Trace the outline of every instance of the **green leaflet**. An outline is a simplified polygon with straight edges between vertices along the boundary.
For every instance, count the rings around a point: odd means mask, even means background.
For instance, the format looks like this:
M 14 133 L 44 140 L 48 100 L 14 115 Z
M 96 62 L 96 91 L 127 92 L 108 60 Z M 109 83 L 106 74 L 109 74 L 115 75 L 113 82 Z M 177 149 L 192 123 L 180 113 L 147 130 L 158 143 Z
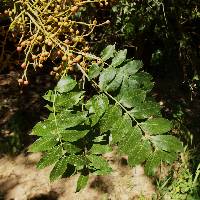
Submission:
M 118 119 L 113 125 L 111 129 L 112 139 L 112 143 L 116 143 L 122 141 L 125 136 L 130 134 L 133 130 L 132 126 L 132 122 L 131 118 L 127 115 L 122 116 L 124 117 Z
M 78 112 L 74 114 L 71 114 L 73 113 L 66 111 L 64 111 L 62 112 L 57 115 L 57 119 L 58 127 L 61 126 L 61 127 L 64 126 L 65 128 L 69 128 L 74 127 L 80 124 L 86 120 L 87 118 L 87 112 Z
M 145 172 L 146 174 L 151 176 L 155 175 L 156 170 L 158 166 L 159 166 L 162 161 L 164 161 L 170 164 L 173 163 L 177 156 L 175 153 L 170 153 L 158 150 L 154 152 L 149 156 L 145 165 Z
M 102 170 L 102 173 L 109 173 L 113 170 L 112 169 L 109 165 L 107 161 L 101 157 L 96 155 L 88 155 L 87 158 L 91 161 L 90 166 L 95 169 L 97 169 L 97 171 L 99 174 Z
M 123 95 L 122 93 L 121 98 L 119 102 L 124 106 L 128 108 L 131 108 L 138 105 L 139 104 L 140 104 L 145 101 L 146 96 L 146 92 L 144 90 L 138 89 L 126 88 L 128 89 L 124 90 Z
M 159 151 L 155 151 L 154 153 L 153 151 L 153 155 L 152 153 L 147 160 L 146 164 L 145 165 L 145 173 L 148 175 L 153 176 L 155 173 L 157 168 L 160 164 L 162 159 L 161 160 L 160 153 Z
M 55 123 L 50 120 L 46 120 L 41 122 L 40 122 L 35 125 L 32 130 L 32 134 L 31 132 L 32 135 L 43 136 L 49 136 L 53 135 L 57 128 Z
M 142 68 L 143 65 L 141 61 L 135 60 L 131 60 L 133 61 L 130 61 L 122 67 L 123 73 L 127 75 L 127 76 L 132 75 L 134 75 L 137 71 L 138 73 L 138 70 Z
M 77 167 L 83 166 L 89 164 L 89 160 L 84 156 L 80 155 L 72 155 L 74 154 L 67 156 L 67 159 L 68 163 Z
M 52 102 L 54 101 L 54 91 L 50 90 L 42 97 L 46 100 Z
M 104 90 L 109 92 L 113 92 L 117 90 L 120 86 L 122 82 L 124 76 L 123 71 L 121 68 L 120 69 L 116 69 L 116 75 L 114 79 L 106 86 Z
M 109 59 L 110 58 L 114 57 L 115 49 L 115 45 L 109 45 L 100 53 L 102 54 L 100 54 L 103 61 L 105 61 Z
M 50 174 L 50 180 L 51 182 L 56 180 L 57 179 L 58 179 L 63 175 L 67 168 L 67 165 L 68 161 L 66 157 L 65 156 L 61 158 L 55 165 Z
M 51 165 L 58 161 L 61 156 L 62 158 L 62 148 L 61 146 L 57 146 L 57 147 L 51 149 L 46 153 L 47 154 L 43 156 L 38 163 L 37 166 L 38 169 L 42 169 L 46 167 L 47 166 Z
M 61 78 L 57 84 L 56 88 L 55 88 L 58 92 L 62 93 L 71 91 L 76 85 L 77 84 L 76 81 L 69 76 L 64 76 L 66 77 Z
M 63 136 L 62 137 L 65 141 L 72 142 L 76 141 L 84 137 L 89 131 L 90 130 L 73 130 L 69 129 L 71 130 L 65 130 L 59 133 Z
M 100 73 L 102 69 L 101 66 L 100 68 L 98 64 L 92 64 L 89 69 L 88 73 L 88 77 L 91 79 L 93 79 L 99 76 Z
M 60 107 L 61 106 L 65 108 L 66 109 L 72 108 L 75 105 L 79 103 L 79 101 L 84 97 L 82 96 L 84 93 L 84 91 L 80 91 L 82 92 L 72 92 L 65 94 L 65 93 L 56 97 L 55 104 L 56 107 Z
M 149 74 L 145 72 L 139 72 L 132 76 L 133 80 L 134 78 L 139 84 L 140 82 L 141 89 L 142 89 L 148 92 L 151 91 L 154 85 L 154 83 L 152 81 L 153 77 Z
M 68 142 L 66 142 L 63 144 L 63 148 L 68 152 L 66 153 L 73 154 L 77 153 L 81 151 L 81 149 L 72 144 Z
M 151 140 L 153 144 L 154 144 L 156 148 L 166 151 L 171 152 L 181 152 L 183 149 L 182 143 L 174 136 L 168 135 L 158 135 L 156 136 L 151 136 Z
M 100 121 L 100 132 L 102 133 L 106 132 L 111 129 L 113 124 L 120 118 L 121 118 L 122 114 L 122 111 L 120 107 L 116 106 L 112 106 L 109 108 L 108 109 L 103 116 Z
M 121 86 L 120 91 L 117 97 L 119 100 L 121 99 L 124 94 L 127 90 L 134 91 L 136 89 L 141 89 L 138 87 L 140 87 L 139 83 L 132 77 L 127 77 L 129 76 L 124 75 L 123 81 Z
M 107 97 L 108 96 L 106 96 L 102 94 L 98 95 L 96 95 L 92 97 L 89 101 L 87 101 L 86 105 L 86 109 L 90 111 L 88 112 L 93 115 L 90 116 L 91 122 L 91 126 L 94 126 L 99 120 L 104 113 L 107 109 L 109 105 L 109 101 Z
M 132 166 L 134 166 L 138 164 L 143 162 L 147 158 L 151 151 L 151 147 L 148 141 L 144 140 L 142 140 L 142 134 L 141 130 L 137 127 L 132 128 L 132 131 L 129 132 L 119 144 L 119 149 L 121 153 L 128 155 L 128 163 Z
M 150 119 L 140 124 L 144 131 L 151 135 L 163 134 L 171 130 L 172 126 L 170 121 L 166 119 L 162 118 L 152 118 L 154 119 Z
M 43 106 L 46 107 L 49 111 L 53 112 L 54 111 L 53 107 L 52 107 L 47 104 L 48 105 Z
M 92 148 L 88 151 L 92 154 L 104 154 L 113 150 L 112 149 L 110 146 L 106 145 L 97 144 L 93 144 Z
M 113 59 L 112 60 L 111 66 L 116 67 L 120 65 L 125 61 L 127 53 L 127 52 L 126 48 L 125 50 L 121 50 L 119 51 L 115 54 Z
M 54 137 L 46 137 L 48 138 L 44 137 L 46 138 L 40 138 L 33 143 L 29 148 L 29 152 L 39 152 L 48 150 L 55 146 L 58 142 L 58 140 Z
M 128 155 L 128 164 L 131 166 L 135 166 L 144 162 L 148 157 L 151 153 L 152 150 L 151 149 L 150 143 L 146 140 L 141 140 L 139 144 L 138 142 L 135 146 L 131 147 L 131 149 Z
M 128 113 L 132 114 L 130 115 L 136 118 L 137 119 L 144 119 L 152 117 L 160 117 L 161 115 L 160 110 L 160 106 L 155 102 L 150 101 L 146 101 L 137 105 Z
M 85 175 L 81 174 L 80 175 L 77 182 L 76 192 L 78 192 L 86 187 L 89 177 L 89 175 Z
M 102 91 L 106 90 L 108 84 L 115 78 L 116 74 L 116 69 L 112 67 L 110 67 L 105 69 L 104 69 L 102 73 L 100 74 L 99 81 L 99 87 Z

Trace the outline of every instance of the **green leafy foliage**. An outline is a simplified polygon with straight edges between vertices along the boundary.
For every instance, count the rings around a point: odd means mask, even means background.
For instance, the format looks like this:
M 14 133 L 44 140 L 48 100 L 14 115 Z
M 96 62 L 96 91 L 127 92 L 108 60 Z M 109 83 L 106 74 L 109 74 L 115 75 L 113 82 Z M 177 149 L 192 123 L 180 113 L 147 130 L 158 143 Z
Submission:
M 171 123 L 166 119 L 162 118 L 159 107 L 154 100 L 150 101 L 149 92 L 153 85 L 151 76 L 141 71 L 142 65 L 140 61 L 130 60 L 126 60 L 126 50 L 116 51 L 114 46 L 108 46 L 102 53 L 102 60 L 108 63 L 101 63 L 101 71 L 97 64 L 91 66 L 90 76 L 88 78 L 89 83 L 97 89 L 97 93 L 92 95 L 87 95 L 87 88 L 84 92 L 81 86 L 70 76 L 63 77 L 53 91 L 48 92 L 44 97 L 52 106 L 51 113 L 47 119 L 37 124 L 33 129 L 32 134 L 40 137 L 36 142 L 31 145 L 29 150 L 33 152 L 41 151 L 46 153 L 38 163 L 38 168 L 43 168 L 52 164 L 56 164 L 50 174 L 50 180 L 52 181 L 57 179 L 63 175 L 69 166 L 73 167 L 80 175 L 77 184 L 77 192 L 85 187 L 87 183 L 89 173 L 100 175 L 110 174 L 112 169 L 102 155 L 111 151 L 113 146 L 118 146 L 118 152 L 123 155 L 128 155 L 128 165 L 133 166 L 140 164 L 144 164 L 146 173 L 152 176 L 161 162 L 172 163 L 176 158 L 178 152 L 182 151 L 182 144 L 176 137 L 167 134 L 171 128 Z

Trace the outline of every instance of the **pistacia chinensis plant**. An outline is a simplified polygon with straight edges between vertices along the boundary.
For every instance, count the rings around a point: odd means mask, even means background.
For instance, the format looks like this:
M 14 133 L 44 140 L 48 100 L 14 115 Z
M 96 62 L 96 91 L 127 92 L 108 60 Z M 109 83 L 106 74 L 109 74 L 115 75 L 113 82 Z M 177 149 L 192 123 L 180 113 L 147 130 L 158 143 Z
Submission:
M 86 57 L 85 56 L 90 49 L 87 39 L 96 27 L 111 23 L 108 20 L 100 24 L 97 21 L 94 15 L 87 19 L 87 8 L 93 9 L 94 11 L 101 7 L 107 6 L 108 2 L 105 0 L 39 0 L 15 0 L 14 7 L 12 10 L 8 11 L 12 21 L 10 29 L 15 37 L 19 38 L 19 44 L 17 48 L 17 52 L 22 52 L 26 55 L 21 61 L 21 67 L 23 70 L 22 78 L 19 79 L 19 84 L 28 84 L 27 71 L 31 65 L 35 70 L 43 67 L 48 59 L 48 67 L 52 66 L 52 71 L 49 73 L 54 76 L 59 77 L 74 69 L 74 63 L 79 63 L 85 70 L 88 66 Z
M 50 165 L 55 165 L 50 174 L 50 180 L 53 181 L 65 175 L 69 176 L 78 173 L 80 174 L 77 184 L 77 192 L 85 187 L 90 174 L 99 175 L 105 175 L 111 173 L 112 169 L 107 162 L 103 155 L 108 152 L 112 151 L 113 147 L 117 148 L 119 155 L 128 155 L 128 165 L 133 166 L 144 163 L 145 171 L 148 175 L 153 175 L 161 162 L 172 163 L 177 157 L 177 153 L 182 151 L 182 143 L 175 137 L 168 134 L 171 128 L 171 123 L 166 119 L 162 118 L 159 105 L 153 99 L 149 94 L 154 84 L 153 84 L 151 75 L 142 71 L 142 62 L 137 60 L 126 59 L 127 50 L 116 51 L 114 45 L 109 45 L 102 52 L 98 63 L 92 61 L 87 71 L 77 62 L 76 67 L 82 74 L 82 79 L 76 80 L 73 76 L 63 75 L 54 90 L 50 90 L 45 94 L 44 99 L 48 101 L 47 107 L 51 112 L 47 119 L 38 123 L 32 130 L 32 134 L 40 137 L 29 148 L 29 152 L 43 152 L 44 154 L 37 166 L 40 169 Z

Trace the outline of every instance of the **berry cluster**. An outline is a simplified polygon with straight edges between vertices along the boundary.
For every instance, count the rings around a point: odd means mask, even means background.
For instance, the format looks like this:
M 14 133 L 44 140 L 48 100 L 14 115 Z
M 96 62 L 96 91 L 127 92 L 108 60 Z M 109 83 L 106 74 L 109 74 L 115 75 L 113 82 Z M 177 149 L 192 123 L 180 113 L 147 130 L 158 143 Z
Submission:
M 54 76 L 59 77 L 68 72 L 74 70 L 74 66 L 78 63 L 83 69 L 87 68 L 87 55 L 90 49 L 90 46 L 87 39 L 92 33 L 95 27 L 111 23 L 108 20 L 100 24 L 99 24 L 95 18 L 87 20 L 82 17 L 82 14 L 88 6 L 92 4 L 95 10 L 95 6 L 103 7 L 108 5 L 107 0 L 56 0 L 20 0 L 15 2 L 14 10 L 7 11 L 12 21 L 9 29 L 19 38 L 19 43 L 16 50 L 20 53 L 24 53 L 25 57 L 21 66 L 23 70 L 23 76 L 17 81 L 21 84 L 28 85 L 27 72 L 28 66 L 33 66 L 35 70 L 41 68 L 45 65 L 45 61 L 50 60 L 53 64 L 52 70 L 49 74 Z

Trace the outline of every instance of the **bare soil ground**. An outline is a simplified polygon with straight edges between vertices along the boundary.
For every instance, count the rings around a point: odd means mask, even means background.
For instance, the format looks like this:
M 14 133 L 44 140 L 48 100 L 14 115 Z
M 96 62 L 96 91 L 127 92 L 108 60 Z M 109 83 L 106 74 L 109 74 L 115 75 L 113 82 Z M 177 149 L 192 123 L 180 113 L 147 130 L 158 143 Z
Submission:
M 142 167 L 138 166 L 132 169 L 127 166 L 126 159 L 121 159 L 117 158 L 111 154 L 107 154 L 106 157 L 113 169 L 112 174 L 107 176 L 91 176 L 87 187 L 79 193 L 75 193 L 76 187 L 77 175 L 69 178 L 64 178 L 52 183 L 49 182 L 48 176 L 52 167 L 48 167 L 42 170 L 36 170 L 36 163 L 40 158 L 41 154 L 21 154 L 18 156 L 12 158 L 8 156 L 5 156 L 0 159 L 0 193 L 1 195 L 0 199 L 9 200 L 44 200 L 48 199 L 51 200 L 137 200 L 142 195 L 148 200 L 150 200 L 155 191 L 154 185 L 152 183 L 151 179 L 144 175 L 144 171 Z

